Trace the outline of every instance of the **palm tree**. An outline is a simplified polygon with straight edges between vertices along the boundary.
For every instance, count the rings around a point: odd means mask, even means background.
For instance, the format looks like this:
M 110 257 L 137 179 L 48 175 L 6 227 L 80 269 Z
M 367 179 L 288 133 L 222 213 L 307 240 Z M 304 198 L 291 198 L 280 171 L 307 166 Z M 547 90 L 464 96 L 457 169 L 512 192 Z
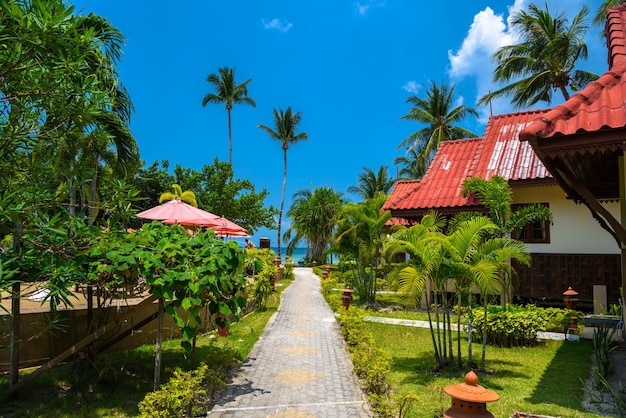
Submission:
M 498 238 L 510 238 L 513 232 L 520 231 L 530 223 L 548 221 L 552 219 L 552 215 L 548 207 L 540 204 L 533 204 L 525 206 L 513 211 L 511 206 L 513 201 L 512 190 L 507 181 L 500 176 L 493 176 L 490 180 L 474 177 L 466 179 L 462 186 L 462 195 L 465 197 L 472 192 L 489 211 L 489 218 L 498 228 L 492 234 Z M 504 274 L 501 298 L 502 307 L 506 304 L 512 294 L 510 276 Z M 453 222 L 451 228 L 455 229 L 454 222 L 463 218 L 456 218 Z
M 476 110 L 462 105 L 452 107 L 455 101 L 453 96 L 455 87 L 442 83 L 438 85 L 431 79 L 431 85 L 426 94 L 427 98 L 422 98 L 412 95 L 407 98 L 407 103 L 411 103 L 413 107 L 409 113 L 400 118 L 426 124 L 426 127 L 411 134 L 399 144 L 398 149 L 407 147 L 407 152 L 415 150 L 418 156 L 417 167 L 427 167 L 439 145 L 443 141 L 477 136 L 471 131 L 456 125 L 468 116 L 478 117 Z
M 162 193 L 159 199 L 159 203 L 163 203 L 163 202 L 177 199 L 187 203 L 197 208 L 197 203 L 194 192 L 187 190 L 183 191 L 181 187 L 177 184 L 172 184 L 172 186 L 174 193 L 170 192 L 166 192 Z
M 402 167 L 398 173 L 401 178 L 410 179 L 421 179 L 425 173 L 429 165 L 420 165 L 419 154 L 415 148 L 408 150 L 405 155 L 398 157 L 394 160 L 394 165 Z
M 380 211 L 387 198 L 385 194 L 379 192 L 372 198 L 359 203 L 349 203 L 345 205 L 339 218 L 336 236 L 332 251 L 343 255 L 343 259 L 355 262 L 359 275 L 359 282 L 353 287 L 361 299 L 374 302 L 376 297 L 376 284 L 378 267 L 382 252 L 382 246 L 388 231 L 398 227 L 387 228 L 386 224 L 391 218 L 391 213 L 387 211 Z
M 403 253 L 409 256 L 408 260 L 398 265 L 390 274 L 391 279 L 397 277 L 399 281 L 398 291 L 406 306 L 419 307 L 425 294 L 426 300 L 430 334 L 433 345 L 436 368 L 440 369 L 454 361 L 453 357 L 451 327 L 447 326 L 450 312 L 446 295 L 448 291 L 447 284 L 450 277 L 449 271 L 445 267 L 441 246 L 435 246 L 433 242 L 428 243 L 427 238 L 435 234 L 439 234 L 446 223 L 445 219 L 435 212 L 430 212 L 421 219 L 420 223 L 409 228 L 401 228 L 389 237 L 384 243 L 383 252 L 386 256 L 392 256 L 398 253 Z M 439 320 L 439 305 L 443 308 L 443 321 Z M 430 308 L 433 304 L 435 314 L 434 325 Z
M 308 245 L 307 258 L 316 261 L 320 264 L 325 262 L 324 254 L 330 242 L 337 223 L 337 219 L 345 202 L 340 192 L 336 192 L 330 187 L 318 187 L 311 191 L 306 189 L 297 191 L 293 196 L 293 201 L 286 215 L 292 220 L 291 226 L 285 232 L 283 239 L 290 240 L 286 250 L 289 254 L 301 240 L 306 240 Z
M 290 106 L 284 111 L 281 109 L 277 110 L 273 109 L 274 117 L 274 130 L 263 124 L 257 126 L 266 132 L 271 138 L 280 142 L 283 152 L 284 167 L 283 174 L 283 180 L 281 196 L 281 201 L 279 211 L 277 245 L 278 243 L 278 257 L 281 258 L 281 228 L 286 186 L 287 172 L 287 151 L 290 145 L 302 140 L 308 140 L 308 134 L 304 132 L 296 134 L 299 125 L 302 119 L 301 112 L 293 112 Z
M 621 5 L 625 0 L 604 0 L 598 9 L 593 19 L 594 24 L 603 26 L 606 21 L 606 14 L 608 9 L 614 7 Z
M 363 167 L 363 172 L 358 175 L 358 186 L 349 186 L 346 192 L 360 195 L 364 201 L 365 200 L 373 198 L 378 192 L 382 192 L 384 194 L 388 194 L 393 186 L 395 181 L 394 179 L 389 177 L 388 166 L 384 165 L 381 165 L 377 172 L 367 167 Z
M 207 77 L 207 81 L 214 87 L 216 93 L 210 93 L 204 96 L 201 106 L 205 107 L 209 103 L 214 103 L 219 104 L 224 103 L 227 111 L 228 117 L 229 147 L 229 161 L 232 165 L 232 136 L 231 113 L 234 104 L 247 104 L 256 107 L 256 103 L 252 98 L 248 97 L 247 85 L 253 80 L 249 79 L 242 83 L 235 82 L 235 68 L 222 67 L 218 69 L 218 74 L 211 74 Z
M 445 357 L 445 330 L 447 306 L 445 294 L 447 290 L 446 285 L 448 278 L 452 278 L 456 285 L 457 297 L 460 304 L 462 292 L 468 295 L 468 306 L 471 306 L 471 294 L 469 290 L 473 284 L 485 295 L 499 289 L 500 285 L 499 273 L 508 259 L 514 258 L 526 264 L 530 261 L 524 244 L 509 238 L 494 238 L 489 236 L 488 232 L 499 228 L 485 216 L 478 216 L 458 224 L 455 230 L 446 236 L 439 231 L 440 222 L 430 214 L 424 218 L 422 223 L 393 234 L 387 245 L 392 253 L 401 251 L 412 255 L 409 261 L 399 266 L 396 272 L 400 280 L 400 292 L 418 304 L 428 283 L 433 285 L 434 294 L 442 293 L 442 305 L 444 312 L 444 318 L 442 322 L 444 339 L 442 343 L 439 334 L 439 321 L 436 317 L 438 334 L 436 339 L 431 322 L 431 334 L 435 350 L 435 358 L 438 369 L 448 364 L 452 358 L 451 347 L 449 357 Z M 468 364 L 473 364 L 472 347 L 472 319 L 471 314 L 468 319 Z M 461 361 L 460 344 L 458 350 L 458 361 Z M 460 333 L 460 323 L 457 323 L 457 333 Z M 435 301 L 435 308 L 439 307 Z
M 509 84 L 484 96 L 479 100 L 479 104 L 488 104 L 493 97 L 510 96 L 516 108 L 526 108 L 541 102 L 551 103 L 554 91 L 560 91 L 566 101 L 570 98 L 570 90 L 578 90 L 598 77 L 593 73 L 575 69 L 578 60 L 587 58 L 588 52 L 584 37 L 588 28 L 585 20 L 590 9 L 585 4 L 568 26 L 568 18 L 562 13 L 555 17 L 550 14 L 547 3 L 544 10 L 534 4 L 530 4 L 528 12 L 522 10 L 512 14 L 511 27 L 519 32 L 522 38 L 520 44 L 505 46 L 497 50 L 492 59 L 496 64 L 493 77 L 493 82 Z

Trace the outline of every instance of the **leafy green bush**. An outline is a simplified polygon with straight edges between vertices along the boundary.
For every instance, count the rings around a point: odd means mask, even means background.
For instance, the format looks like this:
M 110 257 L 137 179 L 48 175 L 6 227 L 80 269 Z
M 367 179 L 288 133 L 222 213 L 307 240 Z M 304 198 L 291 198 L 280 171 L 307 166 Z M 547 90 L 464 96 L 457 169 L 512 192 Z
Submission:
M 541 330 L 545 330 L 547 322 L 545 315 L 544 309 L 528 306 L 524 307 L 513 305 L 509 305 L 505 308 L 491 304 L 488 308 L 487 319 L 485 324 L 484 312 L 484 308 L 474 308 L 473 313 L 474 318 L 473 321 L 474 332 L 479 336 L 476 337 L 479 341 L 485 331 L 487 334 L 487 340 L 488 344 L 496 345 L 502 347 L 507 347 L 530 346 L 536 344 L 537 333 Z
M 272 265 L 265 265 L 264 267 L 255 279 L 252 289 L 252 296 L 257 309 L 262 310 L 266 308 L 267 298 L 270 294 L 272 290 L 271 285 L 272 280 L 276 278 L 277 273 L 277 269 L 275 265 L 271 264 Z
M 282 279 L 287 280 L 293 280 L 295 279 L 295 275 L 292 267 L 285 267 L 283 270 L 282 275 Z
M 206 386 L 209 385 L 214 387 L 225 386 L 224 376 L 213 370 L 209 369 L 206 364 L 202 364 L 196 370 L 184 371 L 177 369 L 173 372 L 172 378 L 158 390 L 147 394 L 138 405 L 141 417 L 157 417 L 164 418 L 188 416 L 194 416 L 204 411 L 204 406 L 206 402 L 207 390 Z

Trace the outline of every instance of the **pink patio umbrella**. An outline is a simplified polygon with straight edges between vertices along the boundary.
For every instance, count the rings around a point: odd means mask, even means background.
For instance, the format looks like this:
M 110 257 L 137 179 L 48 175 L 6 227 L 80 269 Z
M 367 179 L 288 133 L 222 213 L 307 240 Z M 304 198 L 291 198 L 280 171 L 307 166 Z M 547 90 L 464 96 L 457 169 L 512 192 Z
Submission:
M 189 226 L 200 226 L 213 227 L 218 225 L 216 220 L 220 218 L 216 215 L 183 202 L 178 199 L 174 199 L 153 208 L 138 213 L 137 216 L 141 218 L 162 221 L 171 224 L 176 223 Z
M 247 230 L 231 221 L 225 218 L 192 206 L 177 199 L 165 202 L 165 203 L 137 214 L 138 217 L 146 219 L 159 220 L 166 224 L 178 224 L 188 226 L 201 226 L 213 229 L 217 236 L 226 237 L 248 237 Z
M 213 228 L 216 234 L 217 235 L 223 237 L 249 237 L 247 230 L 233 222 L 223 217 L 218 217 L 220 218 L 216 219 L 217 225 Z

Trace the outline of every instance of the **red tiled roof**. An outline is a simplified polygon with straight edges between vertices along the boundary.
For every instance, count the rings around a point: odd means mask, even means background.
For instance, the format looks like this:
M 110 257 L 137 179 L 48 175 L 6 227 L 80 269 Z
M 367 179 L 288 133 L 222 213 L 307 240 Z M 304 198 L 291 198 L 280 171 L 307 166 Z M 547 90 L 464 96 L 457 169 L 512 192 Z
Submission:
M 607 13 L 606 30 L 607 35 L 609 70 L 597 80 L 588 84 L 584 89 L 573 95 L 564 103 L 554 108 L 542 117 L 536 120 L 520 133 L 520 139 L 524 141 L 533 140 L 538 137 L 545 138 L 574 134 L 582 132 L 594 132 L 606 128 L 621 128 L 626 126 L 626 113 L 624 109 L 626 98 L 626 5 L 610 8 Z
M 533 180 L 551 177 L 528 143 L 519 141 L 518 136 L 521 130 L 538 117 L 546 114 L 545 109 L 494 116 L 491 117 L 482 138 L 445 141 L 441 143 L 427 171 L 421 181 L 403 181 L 397 183 L 382 209 L 389 210 L 420 210 L 454 208 L 480 205 L 473 196 L 461 197 L 461 187 L 464 180 L 470 177 L 478 177 L 489 179 L 496 174 L 508 180 Z

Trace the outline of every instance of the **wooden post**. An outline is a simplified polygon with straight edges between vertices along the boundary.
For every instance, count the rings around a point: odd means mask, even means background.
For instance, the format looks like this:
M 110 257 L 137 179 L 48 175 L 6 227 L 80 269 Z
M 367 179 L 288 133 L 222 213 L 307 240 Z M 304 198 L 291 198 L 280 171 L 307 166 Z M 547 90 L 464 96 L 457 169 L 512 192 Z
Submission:
M 11 387 L 18 383 L 19 379 L 19 356 L 20 334 L 20 296 L 21 290 L 20 281 L 12 285 L 12 319 L 10 345 L 10 379 Z
M 162 295 L 160 298 L 159 296 L 158 313 L 157 337 L 156 344 L 155 362 L 154 381 L 154 391 L 158 390 L 160 383 L 161 354 L 162 338 L 163 313 L 164 309 L 164 301 Z
M 18 281 L 12 285 L 11 299 L 12 298 L 11 310 L 12 312 L 11 328 L 10 347 L 10 388 L 14 387 L 19 382 L 19 356 L 20 334 L 20 308 L 21 286 L 20 281 Z M 21 243 L 22 224 L 20 223 L 16 225 L 13 235 L 13 252 L 19 256 Z

